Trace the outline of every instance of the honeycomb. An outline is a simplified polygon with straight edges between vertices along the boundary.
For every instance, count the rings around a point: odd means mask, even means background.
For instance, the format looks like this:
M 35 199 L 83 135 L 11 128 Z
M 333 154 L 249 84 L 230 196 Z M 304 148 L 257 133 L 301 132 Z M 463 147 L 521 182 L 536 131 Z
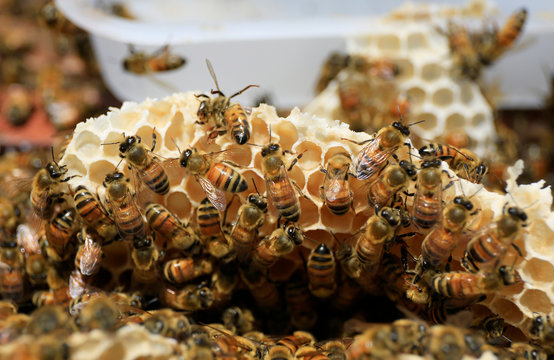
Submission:
M 199 101 L 194 92 L 173 95 L 160 100 L 147 100 L 141 103 L 127 102 L 119 109 L 112 108 L 106 115 L 90 119 L 78 125 L 60 163 L 68 167 L 70 175 L 78 175 L 67 182 L 73 190 L 79 185 L 84 185 L 104 198 L 103 180 L 106 174 L 113 171 L 120 161 L 117 145 L 102 145 L 122 141 L 124 135 L 138 134 L 147 145 L 151 146 L 153 130 L 157 136 L 155 155 L 163 159 L 170 177 L 171 188 L 167 195 L 160 196 L 143 187 L 137 196 L 139 205 L 151 200 L 162 204 L 184 221 L 194 223 L 195 211 L 205 196 L 195 179 L 178 166 L 172 166 L 172 159 L 179 157 L 179 149 L 192 147 L 205 152 L 226 150 L 224 157 L 240 165 L 238 169 L 246 178 L 255 182 L 258 190 L 263 194 L 266 187 L 261 167 L 261 155 L 258 146 L 239 145 L 228 135 L 219 136 L 212 142 L 207 141 L 204 127 L 195 123 Z M 369 134 L 352 132 L 345 123 L 326 119 L 294 109 L 287 118 L 279 117 L 272 106 L 263 104 L 252 109 L 248 117 L 251 128 L 250 144 L 265 145 L 270 140 L 280 143 L 283 149 L 303 154 L 289 174 L 302 190 L 300 198 L 301 214 L 297 224 L 307 236 L 302 246 L 312 249 L 321 241 L 336 251 L 337 241 L 342 241 L 358 231 L 373 212 L 367 206 L 362 182 L 350 177 L 350 186 L 354 193 L 354 210 L 342 216 L 335 215 L 328 210 L 319 194 L 324 175 L 320 170 L 330 156 L 338 152 L 346 152 L 354 158 L 362 147 L 344 139 L 356 141 L 368 140 Z M 523 282 L 504 288 L 486 299 L 484 305 L 526 334 L 534 312 L 549 313 L 554 302 L 554 215 L 551 211 L 552 197 L 550 190 L 543 181 L 519 186 L 516 181 L 524 166 L 521 161 L 508 170 L 507 195 L 490 192 L 476 184 L 460 179 L 450 172 L 449 176 L 455 184 L 443 193 L 445 203 L 460 194 L 475 194 L 473 199 L 480 210 L 470 227 L 475 231 L 501 215 L 505 203 L 515 203 L 527 213 L 529 220 L 521 238 L 515 242 L 525 252 L 522 259 L 509 252 L 505 261 L 509 265 L 514 262 Z M 268 235 L 275 227 L 278 212 L 271 204 L 268 215 L 259 235 Z M 121 273 L 129 265 L 125 247 L 112 263 L 110 270 Z M 239 202 L 244 203 L 246 195 L 255 191 L 251 185 L 246 192 L 239 194 L 240 201 L 234 201 L 228 208 L 227 221 L 235 221 Z M 409 241 L 410 250 L 417 257 L 422 236 Z M 452 256 L 458 261 L 463 254 L 464 244 L 459 244 Z M 291 265 L 289 274 L 277 274 L 284 279 L 290 278 L 295 268 Z M 292 264 L 303 265 L 301 260 L 292 258 Z M 449 169 L 444 162 L 443 169 Z
M 380 19 L 369 34 L 347 39 L 347 53 L 364 56 L 370 59 L 386 58 L 398 65 L 400 72 L 395 79 L 395 83 L 400 93 L 406 95 L 410 103 L 410 122 L 425 121 L 412 127 L 413 132 L 423 139 L 430 140 L 440 139 L 446 134 L 462 132 L 467 134 L 473 151 L 481 156 L 489 152 L 496 138 L 492 110 L 476 83 L 454 75 L 458 71 L 454 67 L 449 48 L 447 37 L 437 31 L 437 27 L 445 28 L 444 18 L 434 21 L 427 20 L 419 21 L 413 18 L 403 19 L 401 23 L 392 17 Z M 341 108 L 338 93 L 338 80 L 330 83 L 326 89 L 305 106 L 303 110 L 321 117 L 332 119 L 345 119 L 346 117 Z M 383 92 L 375 92 L 372 97 L 382 97 Z M 337 77 L 345 76 L 346 68 Z

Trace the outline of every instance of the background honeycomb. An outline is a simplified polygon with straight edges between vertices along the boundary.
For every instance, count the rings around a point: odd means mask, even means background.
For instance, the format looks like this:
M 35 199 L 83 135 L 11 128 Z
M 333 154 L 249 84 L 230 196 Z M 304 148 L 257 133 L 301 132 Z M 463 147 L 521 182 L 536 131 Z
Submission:
M 177 94 L 158 101 L 148 100 L 142 103 L 125 103 L 121 109 L 113 109 L 107 114 L 78 125 L 61 163 L 68 166 L 70 175 L 81 175 L 67 182 L 74 190 L 80 183 L 97 192 L 104 199 L 102 180 L 119 163 L 118 146 L 101 144 L 123 140 L 123 135 L 139 134 L 146 144 L 150 144 L 154 127 L 159 139 L 154 153 L 164 159 L 170 176 L 171 190 L 167 196 L 153 195 L 150 190 L 144 189 L 138 193 L 139 205 L 151 199 L 166 206 L 183 220 L 193 222 L 195 210 L 205 196 L 195 179 L 173 163 L 172 158 L 178 157 L 178 150 L 173 141 L 181 148 L 193 147 L 206 152 L 229 149 L 225 156 L 239 164 L 243 175 L 254 180 L 261 194 L 266 190 L 261 169 L 261 155 L 258 147 L 245 145 L 240 147 L 227 135 L 218 137 L 212 144 L 207 143 L 204 129 L 200 125 L 194 124 L 199 103 L 193 92 Z M 354 159 L 361 147 L 341 138 L 361 141 L 369 138 L 368 134 L 351 132 L 344 123 L 327 120 L 294 109 L 286 119 L 278 117 L 274 108 L 266 104 L 253 109 L 248 118 L 252 128 L 250 143 L 262 145 L 269 141 L 269 126 L 273 141 L 279 142 L 283 148 L 303 155 L 289 175 L 301 188 L 304 196 L 300 197 L 301 213 L 298 225 L 311 238 L 304 241 L 303 247 L 312 248 L 322 241 L 336 250 L 338 244 L 331 232 L 341 241 L 357 232 L 373 212 L 367 208 L 363 183 L 351 178 L 351 187 L 354 192 L 355 214 L 352 210 L 343 216 L 333 215 L 323 204 L 318 192 L 323 182 L 323 175 L 319 170 L 330 156 L 338 151 L 347 151 Z M 534 312 L 550 312 L 554 298 L 552 283 L 554 276 L 554 215 L 551 211 L 552 199 L 550 189 L 544 186 L 544 181 L 528 185 L 517 185 L 516 179 L 524 167 L 521 162 L 509 171 L 508 188 L 509 195 L 502 195 L 482 189 L 475 196 L 475 201 L 481 210 L 472 224 L 474 230 L 487 225 L 501 214 L 503 206 L 509 202 L 524 208 L 529 217 L 529 225 L 516 243 L 524 250 L 524 259 L 514 259 L 523 282 L 503 289 L 483 302 L 489 309 L 526 333 Z M 130 267 L 127 246 L 119 242 L 117 251 L 106 259 L 110 270 L 121 273 Z M 275 227 L 276 209 L 270 205 L 269 215 L 260 235 L 266 235 Z M 473 194 L 483 186 L 459 180 L 465 194 Z M 239 201 L 234 201 L 228 210 L 227 222 L 235 221 Z M 456 185 L 445 191 L 444 199 L 447 203 L 456 193 L 461 194 L 460 186 Z M 409 241 L 410 251 L 419 256 L 421 236 Z M 466 244 L 459 244 L 454 254 L 455 261 L 462 255 Z M 291 264 L 303 266 L 302 259 L 291 257 Z M 290 265 L 288 274 L 279 273 L 284 278 L 288 278 L 296 268 Z M 245 195 L 255 190 L 251 187 L 239 196 L 243 203 Z M 514 254 L 510 253 L 505 263 L 512 263 Z

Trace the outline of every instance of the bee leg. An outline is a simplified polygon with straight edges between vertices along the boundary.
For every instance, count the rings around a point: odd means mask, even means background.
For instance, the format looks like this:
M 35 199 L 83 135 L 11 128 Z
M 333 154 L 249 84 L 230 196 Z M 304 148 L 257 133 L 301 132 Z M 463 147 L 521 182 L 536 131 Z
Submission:
M 82 177 L 81 175 L 75 174 L 77 175 L 73 175 L 65 178 L 59 181 L 62 182 L 66 182 L 73 178 L 78 177 Z
M 225 163 L 237 168 L 245 168 L 245 167 L 238 164 L 232 161 L 228 160 L 223 160 L 220 162 Z
M 511 246 L 515 249 L 519 256 L 523 258 L 523 255 L 520 248 L 514 243 L 511 243 Z
M 327 170 L 324 168 L 322 167 L 318 170 L 321 170 L 319 171 L 325 174 L 327 174 Z
M 292 161 L 290 165 L 287 170 L 287 171 L 291 171 L 291 170 L 296 163 L 297 163 L 300 158 L 302 158 L 303 154 L 306 150 L 304 150 L 304 151 L 296 156 Z M 295 154 L 288 150 L 284 150 L 283 152 L 283 156 L 285 154 Z
M 153 128 L 152 139 L 152 147 L 150 151 L 153 152 L 156 146 L 156 143 L 157 137 L 155 133 L 155 127 Z
M 450 267 L 452 260 L 452 255 L 450 255 L 448 259 L 447 263 L 445 267 L 445 271 L 448 272 L 450 272 Z
M 373 138 L 359 142 L 349 139 L 345 138 L 341 138 L 341 140 L 343 140 L 351 142 L 358 145 L 365 145 L 365 144 L 375 140 L 375 138 Z
M 300 196 L 305 197 L 303 198 L 309 199 L 303 192 L 301 188 L 299 186 L 295 181 L 291 179 L 292 180 L 290 180 L 292 184 L 296 189 Z

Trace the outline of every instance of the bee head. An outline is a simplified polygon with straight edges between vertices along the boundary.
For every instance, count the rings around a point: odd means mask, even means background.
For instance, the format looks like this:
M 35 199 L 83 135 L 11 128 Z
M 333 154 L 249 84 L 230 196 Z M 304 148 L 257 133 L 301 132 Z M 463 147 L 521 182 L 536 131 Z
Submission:
M 302 236 L 299 229 L 294 226 L 295 225 L 291 224 L 286 227 L 285 231 L 287 235 L 288 236 L 293 240 L 296 245 L 300 245 L 303 241 Z
M 123 142 L 121 142 L 119 146 L 119 150 L 121 153 L 125 153 L 135 144 L 141 141 L 138 141 L 137 137 L 133 136 L 129 136 L 125 138 Z
M 248 202 L 254 205 L 260 209 L 261 210 L 265 212 L 267 211 L 267 201 L 261 196 L 257 194 L 250 194 L 248 197 Z
M 193 152 L 191 149 L 186 149 L 188 150 L 183 151 L 180 161 L 180 164 L 181 166 L 186 168 L 188 164 L 188 161 Z
M 51 178 L 58 178 L 60 177 L 67 172 L 67 170 L 66 166 L 59 166 L 54 162 L 49 162 L 46 166 L 45 168 Z
M 466 197 L 462 196 L 456 196 L 454 199 L 454 204 L 460 205 L 467 209 L 469 211 L 473 210 L 473 205 Z
M 401 134 L 405 136 L 409 136 L 410 135 L 410 131 L 408 127 L 403 125 L 401 122 L 395 122 L 391 125 L 397 130 L 400 131 Z
M 413 178 L 417 175 L 417 170 L 414 164 L 411 163 L 405 160 L 401 160 L 399 164 L 404 171 L 405 171 L 408 176 L 408 177 Z
M 115 171 L 115 172 L 107 174 L 104 181 L 104 187 L 105 185 L 113 182 L 117 182 L 123 179 L 124 179 L 124 174 L 118 171 Z
M 512 207 L 508 208 L 508 214 L 522 221 L 523 222 L 527 221 L 527 216 L 525 212 L 519 208 L 517 207 Z
M 398 214 L 398 210 L 396 210 L 396 212 L 389 208 L 384 208 L 380 211 L 379 215 L 389 223 L 389 225 L 394 227 L 399 225 L 400 221 L 400 218 Z
M 274 153 L 280 152 L 281 147 L 279 144 L 275 143 L 271 143 L 264 147 L 263 146 L 261 153 L 262 157 L 264 157 Z

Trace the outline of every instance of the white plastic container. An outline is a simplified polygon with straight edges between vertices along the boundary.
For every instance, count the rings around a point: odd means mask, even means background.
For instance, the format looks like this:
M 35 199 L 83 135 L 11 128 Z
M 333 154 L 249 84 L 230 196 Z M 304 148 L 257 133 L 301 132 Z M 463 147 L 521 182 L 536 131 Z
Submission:
M 206 57 L 212 62 L 222 91 L 228 95 L 250 84 L 261 85 L 240 95 L 240 102 L 249 106 L 265 95 L 277 107 L 290 107 L 304 104 L 313 98 L 316 79 L 323 61 L 333 51 L 345 51 L 345 38 L 371 32 L 380 23 L 375 16 L 387 13 L 404 2 L 399 0 L 389 0 L 386 4 L 358 0 L 340 1 L 304 0 L 300 1 L 244 0 L 227 1 L 223 0 L 120 0 L 137 19 L 132 20 L 116 17 L 104 11 L 110 0 L 56 0 L 58 7 L 73 22 L 90 33 L 93 46 L 104 80 L 112 92 L 120 99 L 140 101 L 147 97 L 159 98 L 173 92 L 195 89 L 205 91 L 216 88 L 205 65 Z M 554 62 L 554 25 L 552 21 L 533 19 L 533 10 L 530 11 L 531 24 L 525 28 L 524 38 L 532 38 L 536 44 L 513 54 L 508 54 L 486 74 L 485 79 L 500 80 L 500 90 L 504 96 L 503 105 L 529 106 L 538 105 L 548 90 L 544 69 L 552 69 Z M 142 76 L 123 71 L 122 60 L 128 55 L 130 43 L 138 50 L 152 52 L 169 43 L 172 52 L 186 58 L 186 66 L 173 71 Z M 508 14 L 522 6 L 512 1 L 502 3 L 502 14 Z M 540 6 L 554 7 L 543 0 L 529 5 Z M 466 1 L 448 1 L 453 4 L 462 4 Z M 522 65 L 528 71 L 523 74 Z

